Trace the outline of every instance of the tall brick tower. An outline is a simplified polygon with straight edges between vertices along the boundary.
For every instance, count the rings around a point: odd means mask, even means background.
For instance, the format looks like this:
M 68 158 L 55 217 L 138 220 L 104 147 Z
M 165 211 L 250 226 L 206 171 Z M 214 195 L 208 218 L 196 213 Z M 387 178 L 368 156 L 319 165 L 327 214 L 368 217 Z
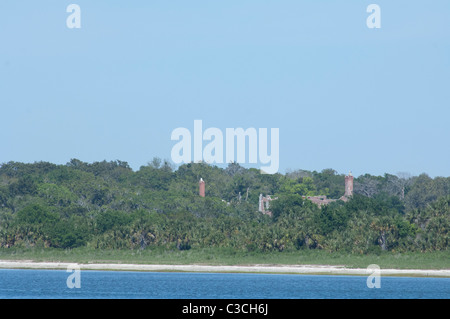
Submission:
M 200 178 L 199 185 L 199 194 L 201 197 L 205 197 L 205 183 L 202 178 Z
M 353 194 L 353 180 L 354 178 L 351 172 L 348 172 L 350 173 L 346 176 L 345 177 L 345 192 L 344 196 L 347 197 L 351 197 Z

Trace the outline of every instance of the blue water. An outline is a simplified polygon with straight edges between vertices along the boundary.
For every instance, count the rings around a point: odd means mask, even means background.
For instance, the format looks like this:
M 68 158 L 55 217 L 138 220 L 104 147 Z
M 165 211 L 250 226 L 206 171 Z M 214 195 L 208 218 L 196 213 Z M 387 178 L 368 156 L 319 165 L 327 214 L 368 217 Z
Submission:
M 136 299 L 198 299 L 202 298 L 213 299 L 310 299 L 338 299 L 409 298 L 450 299 L 450 278 L 417 278 L 395 277 L 381 277 L 381 288 L 368 288 L 366 283 L 367 277 L 363 276 L 294 275 L 272 274 L 225 274 L 203 273 L 172 273 L 105 271 L 80 271 L 80 288 L 67 288 L 67 278 L 72 274 L 62 270 L 32 270 L 0 269 L 0 298 L 4 299 L 29 298 L 74 298 L 78 299 L 91 298 L 111 299 L 115 298 Z

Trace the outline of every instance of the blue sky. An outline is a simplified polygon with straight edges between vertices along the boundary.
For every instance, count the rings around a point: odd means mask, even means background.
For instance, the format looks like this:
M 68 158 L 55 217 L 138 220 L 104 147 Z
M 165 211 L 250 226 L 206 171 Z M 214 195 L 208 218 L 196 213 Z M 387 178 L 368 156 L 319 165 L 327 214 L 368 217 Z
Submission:
M 432 176 L 450 176 L 450 1 L 297 1 L 232 0 L 222 1 L 67 1 L 53 0 L 31 1 L 1 0 L 0 5 L 0 95 L 1 133 L 0 162 L 17 161 L 26 162 L 43 161 L 64 164 L 74 157 L 87 162 L 117 159 L 128 162 L 133 169 L 138 169 L 156 156 L 169 159 L 172 147 L 171 132 L 179 126 L 193 130 L 194 119 L 202 119 L 204 128 L 280 128 L 280 172 L 296 169 L 318 170 L 332 168 L 343 174 L 351 170 L 355 175 L 406 172 L 416 175 L 425 172 Z M 74 2 L 81 7 L 81 29 L 68 29 L 66 7 Z M 373 2 L 381 7 L 381 29 L 368 29 L 366 7 Z

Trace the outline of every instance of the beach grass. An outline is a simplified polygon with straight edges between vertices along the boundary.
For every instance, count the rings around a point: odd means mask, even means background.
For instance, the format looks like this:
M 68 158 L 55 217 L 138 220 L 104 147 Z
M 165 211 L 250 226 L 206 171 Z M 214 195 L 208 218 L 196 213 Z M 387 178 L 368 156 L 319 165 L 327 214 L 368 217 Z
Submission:
M 84 247 L 68 250 L 49 248 L 0 248 L 0 260 L 5 260 L 45 262 L 96 263 L 141 264 L 152 264 L 185 265 L 191 264 L 204 265 L 253 265 L 257 264 L 272 265 L 323 265 L 344 266 L 348 268 L 365 268 L 369 265 L 376 264 L 382 268 L 403 269 L 450 269 L 450 254 L 449 250 L 423 253 L 417 252 L 400 253 L 386 252 L 375 254 L 355 254 L 336 252 L 332 253 L 321 250 L 300 250 L 264 253 L 260 252 L 247 252 L 224 248 L 195 248 L 188 250 L 183 250 L 158 248 L 141 250 L 103 250 Z

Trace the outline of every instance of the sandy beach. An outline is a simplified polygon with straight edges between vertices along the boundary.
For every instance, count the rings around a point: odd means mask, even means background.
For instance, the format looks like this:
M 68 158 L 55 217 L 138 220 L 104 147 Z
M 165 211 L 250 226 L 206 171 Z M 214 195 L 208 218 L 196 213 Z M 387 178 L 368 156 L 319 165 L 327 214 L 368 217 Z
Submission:
M 220 273 L 263 273 L 286 274 L 317 274 L 340 275 L 357 275 L 366 276 L 372 274 L 374 270 L 369 270 L 365 268 L 347 268 L 343 266 L 315 265 L 267 265 L 263 264 L 247 265 L 235 265 L 231 266 L 225 265 L 184 265 L 130 264 L 108 263 L 95 263 L 79 264 L 59 262 L 43 262 L 2 260 L 0 263 L 0 269 L 58 269 L 65 270 L 76 264 L 82 270 L 103 270 L 126 271 L 179 272 L 197 272 Z M 450 269 L 438 270 L 406 269 L 380 269 L 380 276 L 405 276 L 428 277 L 450 277 Z

